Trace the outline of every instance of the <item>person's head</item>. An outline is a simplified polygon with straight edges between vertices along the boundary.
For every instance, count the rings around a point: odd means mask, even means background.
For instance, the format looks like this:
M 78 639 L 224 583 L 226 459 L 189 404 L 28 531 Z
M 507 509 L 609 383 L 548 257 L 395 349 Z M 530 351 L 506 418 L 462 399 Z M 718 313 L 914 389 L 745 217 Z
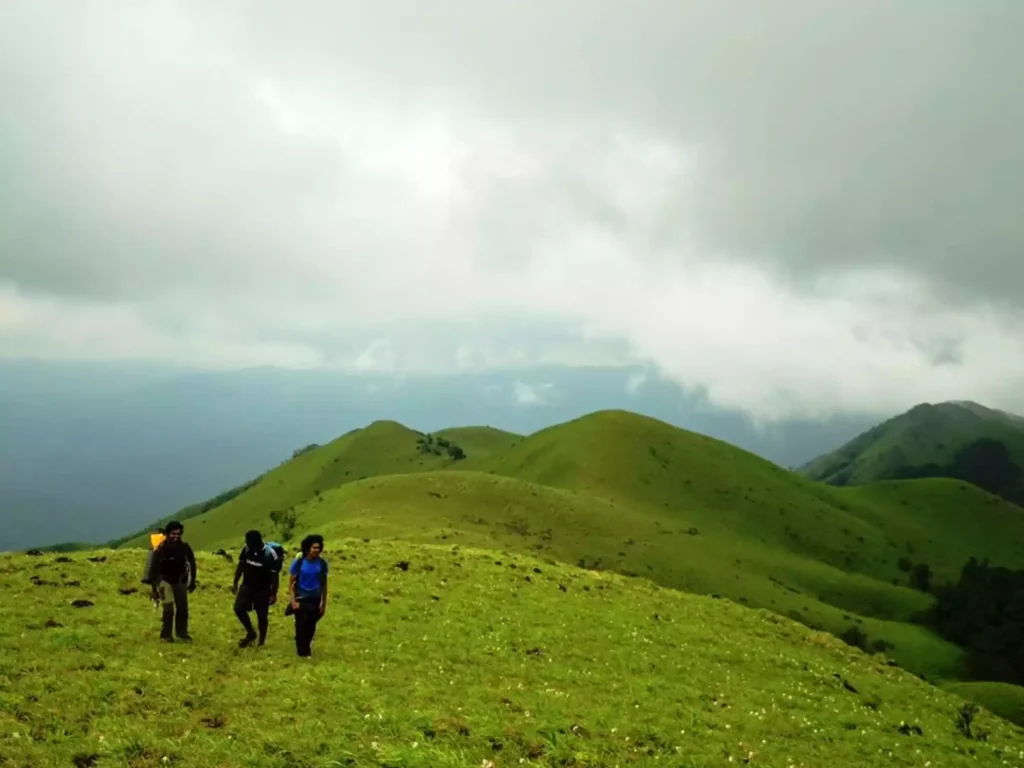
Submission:
M 260 531 L 254 529 L 246 532 L 245 537 L 246 546 L 253 551 L 262 549 L 264 545 Z
M 324 542 L 323 537 L 317 534 L 310 534 L 303 539 L 300 545 L 303 557 L 310 559 L 315 559 L 320 556 L 323 549 Z
M 168 540 L 172 542 L 176 542 L 181 540 L 183 533 L 183 525 L 177 521 L 171 521 L 165 527 L 164 532 Z

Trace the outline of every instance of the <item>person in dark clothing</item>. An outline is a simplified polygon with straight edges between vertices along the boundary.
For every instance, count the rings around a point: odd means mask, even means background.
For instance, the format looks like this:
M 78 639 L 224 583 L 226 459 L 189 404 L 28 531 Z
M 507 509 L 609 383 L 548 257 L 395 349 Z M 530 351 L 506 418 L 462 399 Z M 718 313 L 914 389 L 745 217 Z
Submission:
M 164 529 L 166 538 L 155 550 L 152 568 L 155 575 L 154 598 L 163 602 L 161 640 L 172 642 L 172 623 L 176 637 L 182 641 L 191 642 L 188 627 L 189 616 L 188 595 L 196 589 L 196 564 L 192 547 L 182 540 L 183 526 L 180 522 L 172 521 Z
M 277 600 L 281 562 L 279 553 L 265 544 L 259 530 L 249 530 L 245 536 L 245 543 L 239 555 L 232 591 L 236 596 L 234 611 L 246 632 L 246 636 L 239 642 L 239 647 L 247 647 L 258 638 L 249 616 L 249 610 L 255 611 L 259 630 L 258 646 L 265 644 L 269 623 L 269 609 Z
M 294 560 L 290 568 L 289 587 L 289 604 L 285 614 L 295 614 L 295 639 L 297 652 L 300 657 L 311 657 L 311 644 L 315 634 L 317 625 L 326 612 L 328 564 L 321 556 L 323 548 L 323 536 L 314 534 L 305 537 L 301 543 L 302 555 Z

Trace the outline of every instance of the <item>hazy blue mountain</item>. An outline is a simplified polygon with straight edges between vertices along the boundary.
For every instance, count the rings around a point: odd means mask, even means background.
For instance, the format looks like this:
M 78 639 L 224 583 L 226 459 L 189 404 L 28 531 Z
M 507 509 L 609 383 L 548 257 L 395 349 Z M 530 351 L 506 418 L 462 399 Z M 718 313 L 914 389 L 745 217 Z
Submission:
M 522 434 L 602 408 L 626 408 L 731 442 L 786 466 L 797 466 L 855 436 L 877 421 L 877 416 L 847 417 L 827 423 L 789 422 L 761 431 L 743 414 L 709 407 L 705 399 L 650 375 L 639 387 L 627 387 L 644 369 L 559 367 L 426 377 L 296 371 L 265 368 L 228 372 L 196 372 L 143 364 L 60 363 L 0 360 L 0 550 L 77 540 L 104 541 L 247 480 L 291 456 L 292 450 L 313 442 L 323 442 L 377 419 L 393 419 L 425 432 L 459 425 L 490 425 Z

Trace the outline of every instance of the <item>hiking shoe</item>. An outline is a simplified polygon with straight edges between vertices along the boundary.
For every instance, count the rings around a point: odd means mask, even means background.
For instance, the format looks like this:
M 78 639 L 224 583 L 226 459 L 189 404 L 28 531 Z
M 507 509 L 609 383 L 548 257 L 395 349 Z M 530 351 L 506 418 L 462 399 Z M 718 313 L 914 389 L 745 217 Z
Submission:
M 238 642 L 238 647 L 243 648 L 248 647 L 257 637 L 255 634 L 248 634 Z
M 188 643 L 194 642 L 193 641 L 190 635 L 186 634 L 182 635 L 179 635 L 177 638 L 183 642 Z

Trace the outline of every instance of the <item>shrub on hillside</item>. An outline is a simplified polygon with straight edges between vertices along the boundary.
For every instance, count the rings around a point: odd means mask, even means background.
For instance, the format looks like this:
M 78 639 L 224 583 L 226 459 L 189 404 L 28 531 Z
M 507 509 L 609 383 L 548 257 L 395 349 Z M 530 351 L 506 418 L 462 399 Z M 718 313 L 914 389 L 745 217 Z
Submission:
M 839 638 L 849 645 L 860 649 L 866 652 L 869 650 L 868 645 L 868 636 L 858 625 L 851 625 L 839 635 Z
M 286 542 L 291 539 L 297 523 L 297 514 L 293 508 L 286 511 L 274 510 L 269 515 L 270 519 L 277 530 L 282 541 Z
M 920 563 L 913 566 L 910 573 L 910 585 L 914 588 L 924 592 L 929 592 L 931 585 L 931 575 L 930 567 L 926 564 Z
M 980 563 L 972 557 L 962 570 L 959 582 L 936 589 L 937 602 L 933 614 L 933 620 L 939 634 L 968 650 L 967 666 L 972 678 L 1024 685 L 1024 571 L 989 566 L 987 561 Z
M 446 455 L 457 461 L 467 457 L 463 449 L 455 443 L 444 438 L 436 437 L 428 433 L 417 438 L 416 442 L 418 453 L 435 455 L 439 456 Z

